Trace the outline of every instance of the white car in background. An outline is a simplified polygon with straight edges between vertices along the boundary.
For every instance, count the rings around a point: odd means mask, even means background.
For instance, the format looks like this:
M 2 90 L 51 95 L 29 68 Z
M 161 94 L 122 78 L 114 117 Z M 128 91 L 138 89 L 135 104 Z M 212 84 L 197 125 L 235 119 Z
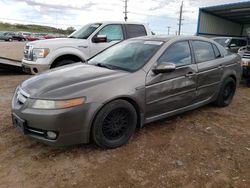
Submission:
M 109 47 L 123 40 L 130 38 L 149 35 L 153 35 L 151 31 L 146 24 L 139 23 L 123 22 L 100 22 L 98 23 L 87 24 L 73 33 L 67 38 L 40 40 L 32 42 L 26 44 L 24 51 L 24 56 L 22 62 L 23 71 L 30 74 L 36 74 L 49 69 L 73 63 L 79 62 L 83 62 L 100 52 Z

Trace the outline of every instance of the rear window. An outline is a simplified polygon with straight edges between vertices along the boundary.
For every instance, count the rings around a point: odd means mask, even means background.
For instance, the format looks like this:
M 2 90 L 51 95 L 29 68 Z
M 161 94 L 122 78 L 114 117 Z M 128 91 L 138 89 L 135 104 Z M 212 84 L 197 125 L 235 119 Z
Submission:
M 127 34 L 128 38 L 132 38 L 137 37 L 144 36 L 148 35 L 146 33 L 145 27 L 143 25 L 131 24 L 127 24 L 126 27 Z
M 193 46 L 196 59 L 196 62 L 199 63 L 209 61 L 215 59 L 215 54 L 211 43 L 203 41 L 193 41 L 192 44 Z

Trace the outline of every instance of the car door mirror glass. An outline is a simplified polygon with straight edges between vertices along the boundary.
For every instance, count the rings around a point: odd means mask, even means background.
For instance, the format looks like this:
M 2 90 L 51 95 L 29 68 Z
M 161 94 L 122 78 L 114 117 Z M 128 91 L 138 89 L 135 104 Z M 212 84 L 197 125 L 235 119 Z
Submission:
M 175 69 L 176 71 L 176 65 L 174 63 L 166 62 L 167 63 L 162 63 L 159 65 L 158 65 L 154 68 L 151 70 L 156 74 L 162 73 L 166 73 L 173 72 Z
M 93 42 L 96 43 L 100 43 L 107 42 L 107 36 L 105 35 L 98 35 L 94 37 L 93 38 Z

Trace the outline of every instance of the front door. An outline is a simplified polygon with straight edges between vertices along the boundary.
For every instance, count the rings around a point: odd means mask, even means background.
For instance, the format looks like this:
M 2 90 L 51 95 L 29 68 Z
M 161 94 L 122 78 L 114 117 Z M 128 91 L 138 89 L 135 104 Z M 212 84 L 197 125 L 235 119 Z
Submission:
M 182 41 L 180 42 L 176 42 L 166 49 L 156 63 L 156 65 L 167 63 L 174 63 L 176 66 L 176 70 L 172 72 L 168 73 L 155 74 L 150 70 L 146 79 L 146 121 L 148 121 L 156 119 L 167 114 L 188 106 L 192 104 L 195 98 L 196 90 L 196 83 L 197 65 L 193 61 L 191 53 L 190 45 L 188 41 Z
M 123 31 L 122 29 L 122 25 L 118 24 L 111 24 L 103 27 L 95 36 L 95 37 L 99 35 L 103 35 L 107 37 L 107 41 L 105 42 L 94 43 L 93 41 L 90 42 L 91 48 L 90 52 L 91 57 L 95 55 L 105 49 L 115 44 L 124 39 Z

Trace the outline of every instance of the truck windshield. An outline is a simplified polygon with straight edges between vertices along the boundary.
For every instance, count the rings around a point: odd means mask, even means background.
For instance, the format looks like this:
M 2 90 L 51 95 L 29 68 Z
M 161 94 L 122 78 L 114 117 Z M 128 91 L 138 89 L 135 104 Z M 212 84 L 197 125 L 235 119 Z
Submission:
M 228 44 L 230 40 L 230 38 L 217 38 L 213 39 L 213 40 L 218 43 L 224 47 L 226 47 Z
M 161 41 L 151 41 L 137 40 L 134 40 L 130 41 L 125 41 L 111 47 L 99 54 L 94 57 L 88 61 L 88 64 L 96 65 L 97 66 L 104 67 L 112 69 L 118 69 L 133 72 L 138 70 L 146 64 L 149 60 L 158 50 L 162 45 L 164 43 Z
M 77 30 L 70 35 L 69 38 L 85 39 L 86 39 L 98 28 L 103 24 L 100 23 L 97 23 L 93 24 L 89 24 L 84 26 L 78 30 Z

